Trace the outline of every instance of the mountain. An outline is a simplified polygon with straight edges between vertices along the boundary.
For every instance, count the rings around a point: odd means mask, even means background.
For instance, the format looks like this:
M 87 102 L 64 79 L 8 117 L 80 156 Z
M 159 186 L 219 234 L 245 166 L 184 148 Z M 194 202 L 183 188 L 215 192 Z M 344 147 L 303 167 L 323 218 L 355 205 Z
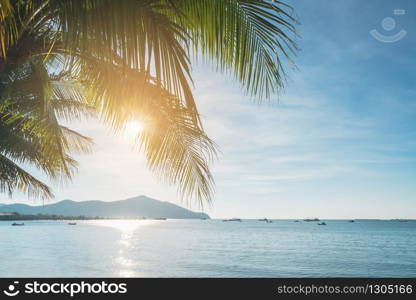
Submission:
M 177 205 L 168 202 L 164 202 L 144 196 L 140 196 L 123 200 L 108 202 L 95 200 L 78 202 L 70 200 L 65 200 L 52 204 L 41 206 L 32 206 L 20 203 L 0 206 L 0 212 L 16 212 L 20 214 L 32 214 L 30 215 L 42 214 L 70 216 L 103 217 L 116 218 L 120 217 L 135 218 L 142 218 L 140 217 L 153 218 L 184 219 L 209 218 L 208 214 L 194 212 Z

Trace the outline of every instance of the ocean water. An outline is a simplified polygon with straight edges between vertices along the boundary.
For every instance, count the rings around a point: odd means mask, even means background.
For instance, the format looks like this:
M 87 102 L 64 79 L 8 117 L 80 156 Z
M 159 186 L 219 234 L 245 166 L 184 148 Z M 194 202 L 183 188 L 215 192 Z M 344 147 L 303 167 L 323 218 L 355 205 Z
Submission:
M 295 222 L 291 220 L 274 220 L 272 224 L 249 219 L 242 222 L 223 222 L 219 220 L 171 220 L 161 221 L 107 220 L 103 221 L 78 221 L 76 226 L 69 226 L 63 221 L 26 221 L 24 226 L 10 226 L 12 222 L 0 221 L 0 277 L 360 277 L 416 277 L 416 221 L 403 222 L 385 221 L 357 221 L 353 223 L 339 220 L 327 221 L 328 226 L 319 226 L 314 222 Z

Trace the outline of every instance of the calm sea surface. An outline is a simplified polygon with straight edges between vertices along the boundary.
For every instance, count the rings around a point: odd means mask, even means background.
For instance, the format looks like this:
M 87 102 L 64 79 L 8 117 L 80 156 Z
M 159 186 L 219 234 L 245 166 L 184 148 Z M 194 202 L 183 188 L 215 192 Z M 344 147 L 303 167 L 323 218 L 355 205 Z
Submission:
M 75 226 L 68 226 L 66 221 L 26 221 L 24 226 L 11 226 L 11 222 L 0 221 L 0 277 L 9 277 L 187 277 L 333 277 L 338 276 L 391 277 L 416 277 L 416 222 L 370 221 L 326 221 L 328 226 L 319 226 L 315 223 L 297 222 L 290 220 L 274 220 L 272 224 L 249 219 L 242 222 L 223 222 L 219 220 L 109 221 L 81 221 Z

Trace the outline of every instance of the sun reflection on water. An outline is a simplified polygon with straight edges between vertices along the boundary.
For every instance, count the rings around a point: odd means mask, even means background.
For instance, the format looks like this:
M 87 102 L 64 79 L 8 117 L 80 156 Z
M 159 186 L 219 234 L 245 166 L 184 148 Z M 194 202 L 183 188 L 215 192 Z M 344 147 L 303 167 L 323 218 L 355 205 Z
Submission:
M 117 267 L 119 276 L 124 277 L 132 277 L 140 275 L 138 271 L 140 269 L 138 261 L 131 259 L 131 253 L 135 251 L 135 244 L 132 242 L 136 233 L 136 231 L 145 226 L 153 224 L 158 221 L 150 220 L 98 220 L 93 222 L 95 225 L 111 227 L 116 229 L 120 231 L 121 235 L 118 243 L 120 247 L 118 254 L 114 259 L 114 265 Z

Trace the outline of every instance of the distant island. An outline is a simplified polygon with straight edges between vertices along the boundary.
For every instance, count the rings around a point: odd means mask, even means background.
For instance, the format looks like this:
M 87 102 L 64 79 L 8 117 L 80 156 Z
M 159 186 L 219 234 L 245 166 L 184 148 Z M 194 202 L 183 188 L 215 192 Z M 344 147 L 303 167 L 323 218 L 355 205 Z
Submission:
M 123 200 L 107 202 L 96 200 L 79 202 L 70 200 L 65 200 L 52 204 L 37 206 L 32 206 L 20 203 L 12 204 L 0 204 L 0 220 L 25 220 L 48 219 L 94 219 L 119 218 L 156 219 L 210 219 L 209 214 L 194 212 L 169 202 L 165 202 L 144 196 L 140 196 Z

